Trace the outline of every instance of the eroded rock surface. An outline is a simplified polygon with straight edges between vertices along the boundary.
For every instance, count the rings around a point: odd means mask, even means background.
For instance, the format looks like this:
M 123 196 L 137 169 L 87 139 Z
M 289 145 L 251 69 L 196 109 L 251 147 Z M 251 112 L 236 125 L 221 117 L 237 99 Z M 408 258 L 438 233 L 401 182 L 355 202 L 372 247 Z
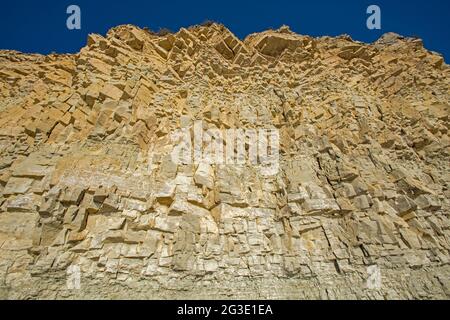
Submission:
M 425 50 L 421 41 L 389 33 L 371 45 L 354 41 L 347 36 L 315 38 L 295 34 L 286 27 L 251 35 L 242 42 L 222 25 L 195 26 L 162 36 L 128 25 L 111 28 L 106 37 L 91 35 L 79 54 L 42 56 L 0 50 L 0 298 L 218 298 L 429 299 L 450 297 L 450 209 L 449 132 L 450 70 L 440 55 Z M 273 176 L 262 175 L 253 165 L 199 164 L 178 165 L 169 156 L 175 145 L 170 135 L 179 128 L 191 126 L 194 120 L 202 120 L 205 128 L 274 128 L 280 132 L 280 170 Z M 371 270 L 379 270 L 380 279 L 374 279 Z M 73 272 L 80 270 L 78 287 Z

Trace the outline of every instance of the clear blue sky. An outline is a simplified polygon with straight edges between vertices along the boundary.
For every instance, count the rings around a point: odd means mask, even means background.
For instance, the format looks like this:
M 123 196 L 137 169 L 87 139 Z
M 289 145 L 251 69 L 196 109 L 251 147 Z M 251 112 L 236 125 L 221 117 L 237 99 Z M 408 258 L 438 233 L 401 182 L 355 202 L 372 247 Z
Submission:
M 76 52 L 85 44 L 88 33 L 99 33 L 104 35 L 108 29 L 116 25 L 129 23 L 155 30 L 164 27 L 176 31 L 180 28 L 200 23 L 208 19 L 223 23 L 240 38 L 254 32 L 262 31 L 268 28 L 277 28 L 283 24 L 288 24 L 294 32 L 315 36 L 349 34 L 354 39 L 371 43 L 384 33 L 392 31 L 407 36 L 418 36 L 423 39 L 427 49 L 443 53 L 448 64 L 450 60 L 450 0 L 312 0 L 308 1 L 294 0 L 259 1 L 237 0 L 210 1 L 168 0 L 126 0 L 122 1 L 90 0 L 2 0 L 0 15 L 0 49 L 11 49 L 28 52 L 48 53 L 54 51 L 60 53 L 69 53 Z M 371 3 L 381 6 L 382 16 L 382 30 L 367 30 L 366 25 L 366 9 Z M 72 4 L 80 5 L 82 29 L 70 31 L 66 27 L 66 8 Z

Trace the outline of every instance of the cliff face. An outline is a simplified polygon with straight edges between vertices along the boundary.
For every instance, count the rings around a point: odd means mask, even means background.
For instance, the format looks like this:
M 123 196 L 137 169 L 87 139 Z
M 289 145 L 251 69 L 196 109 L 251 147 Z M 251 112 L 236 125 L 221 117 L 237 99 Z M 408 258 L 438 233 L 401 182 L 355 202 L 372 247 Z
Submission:
M 251 35 L 242 42 L 223 26 L 215 24 L 182 29 L 177 34 L 157 35 L 127 24 L 110 30 L 106 37 L 92 34 L 79 54 L 40 56 L 0 50 L 0 298 L 321 298 L 450 298 L 450 218 L 449 128 L 450 72 L 442 57 L 423 48 L 422 41 L 388 34 L 369 46 L 346 37 L 313 38 L 292 33 L 287 27 Z M 191 133 L 195 120 L 201 120 L 203 129 L 269 129 L 279 134 L 279 169 L 266 175 L 253 163 L 176 162 L 171 155 L 178 142 L 172 134 L 182 127 Z

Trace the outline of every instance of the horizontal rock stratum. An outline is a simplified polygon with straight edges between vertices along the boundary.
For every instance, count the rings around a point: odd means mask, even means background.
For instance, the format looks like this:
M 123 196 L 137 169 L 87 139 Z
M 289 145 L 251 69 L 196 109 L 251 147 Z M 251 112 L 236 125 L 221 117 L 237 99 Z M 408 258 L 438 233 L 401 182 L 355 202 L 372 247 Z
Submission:
M 242 41 L 220 24 L 210 24 L 159 35 L 127 24 L 111 29 L 106 36 L 90 35 L 86 46 L 78 54 L 40 55 L 0 50 L 0 299 L 80 298 L 107 299 L 135 298 L 344 299 L 450 299 L 450 209 L 449 132 L 450 70 L 440 55 L 426 50 L 421 40 L 388 33 L 373 44 L 358 43 L 347 36 L 314 38 L 293 33 L 286 27 L 251 35 Z M 266 176 L 252 163 L 179 163 L 173 161 L 173 133 L 182 128 L 190 130 L 195 121 L 202 121 L 204 129 L 271 129 L 279 132 L 279 171 Z

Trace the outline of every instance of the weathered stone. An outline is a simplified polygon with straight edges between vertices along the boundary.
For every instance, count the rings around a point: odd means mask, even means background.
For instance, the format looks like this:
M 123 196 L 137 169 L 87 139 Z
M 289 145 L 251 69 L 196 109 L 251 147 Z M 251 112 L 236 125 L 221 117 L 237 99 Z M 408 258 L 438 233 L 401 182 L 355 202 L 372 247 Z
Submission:
M 308 193 L 303 187 L 299 187 L 299 188 L 298 192 L 288 194 L 288 202 L 294 202 L 301 203 L 305 201 L 305 200 L 309 198 L 309 194 Z
M 185 201 L 180 199 L 176 199 L 171 205 L 169 208 L 168 216 L 177 216 L 189 213 L 189 206 L 188 202 Z
M 418 208 L 423 210 L 426 209 L 432 209 L 436 210 L 442 207 L 439 199 L 435 196 L 431 195 L 421 195 L 413 201 L 417 204 Z
M 32 194 L 28 194 L 24 195 L 19 195 L 9 198 L 6 202 L 6 206 L 8 211 L 19 211 L 32 212 L 37 210 L 38 205 L 37 205 L 40 198 L 39 196 Z
M 307 214 L 330 213 L 338 212 L 340 209 L 339 205 L 337 203 L 334 199 L 307 199 L 302 206 Z
M 175 192 L 176 186 L 174 183 L 164 183 L 159 186 L 157 190 L 154 194 L 155 198 L 161 203 L 170 205 L 172 202 L 175 196 Z
M 425 49 L 421 41 L 389 34 L 372 44 L 359 43 L 346 36 L 314 38 L 296 34 L 285 27 L 254 34 L 241 41 L 222 25 L 213 23 L 158 35 L 127 24 L 111 29 L 106 36 L 89 35 L 87 45 L 76 54 L 40 56 L 0 50 L 0 298 L 49 298 L 230 299 L 449 299 L 450 243 L 448 151 L 449 91 L 448 68 L 441 56 Z M 72 290 L 66 286 L 80 270 L 81 288 Z M 180 162 L 174 155 L 181 143 L 186 150 Z M 209 153 L 215 148 L 224 158 Z M 382 285 L 377 288 L 378 270 Z
M 84 195 L 85 191 L 84 189 L 80 188 L 69 188 L 64 191 L 64 192 L 61 197 L 61 202 L 68 205 L 79 205 Z
M 118 100 L 122 97 L 123 93 L 119 88 L 114 85 L 110 84 L 106 84 L 102 89 L 100 92 L 100 95 L 102 95 L 113 100 Z
M 209 188 L 209 189 L 213 189 L 214 185 L 214 180 L 213 171 L 211 165 L 205 163 L 201 163 L 198 167 L 194 176 L 194 180 L 196 184 L 201 185 L 203 185 Z
M 395 208 L 399 215 L 402 215 L 410 212 L 416 209 L 418 207 L 417 206 L 413 200 L 406 196 L 400 196 L 393 200 L 391 204 Z
M 17 178 L 13 177 L 8 180 L 8 182 L 3 190 L 3 195 L 23 194 L 27 192 L 31 187 L 33 181 L 32 179 L 24 178 Z

